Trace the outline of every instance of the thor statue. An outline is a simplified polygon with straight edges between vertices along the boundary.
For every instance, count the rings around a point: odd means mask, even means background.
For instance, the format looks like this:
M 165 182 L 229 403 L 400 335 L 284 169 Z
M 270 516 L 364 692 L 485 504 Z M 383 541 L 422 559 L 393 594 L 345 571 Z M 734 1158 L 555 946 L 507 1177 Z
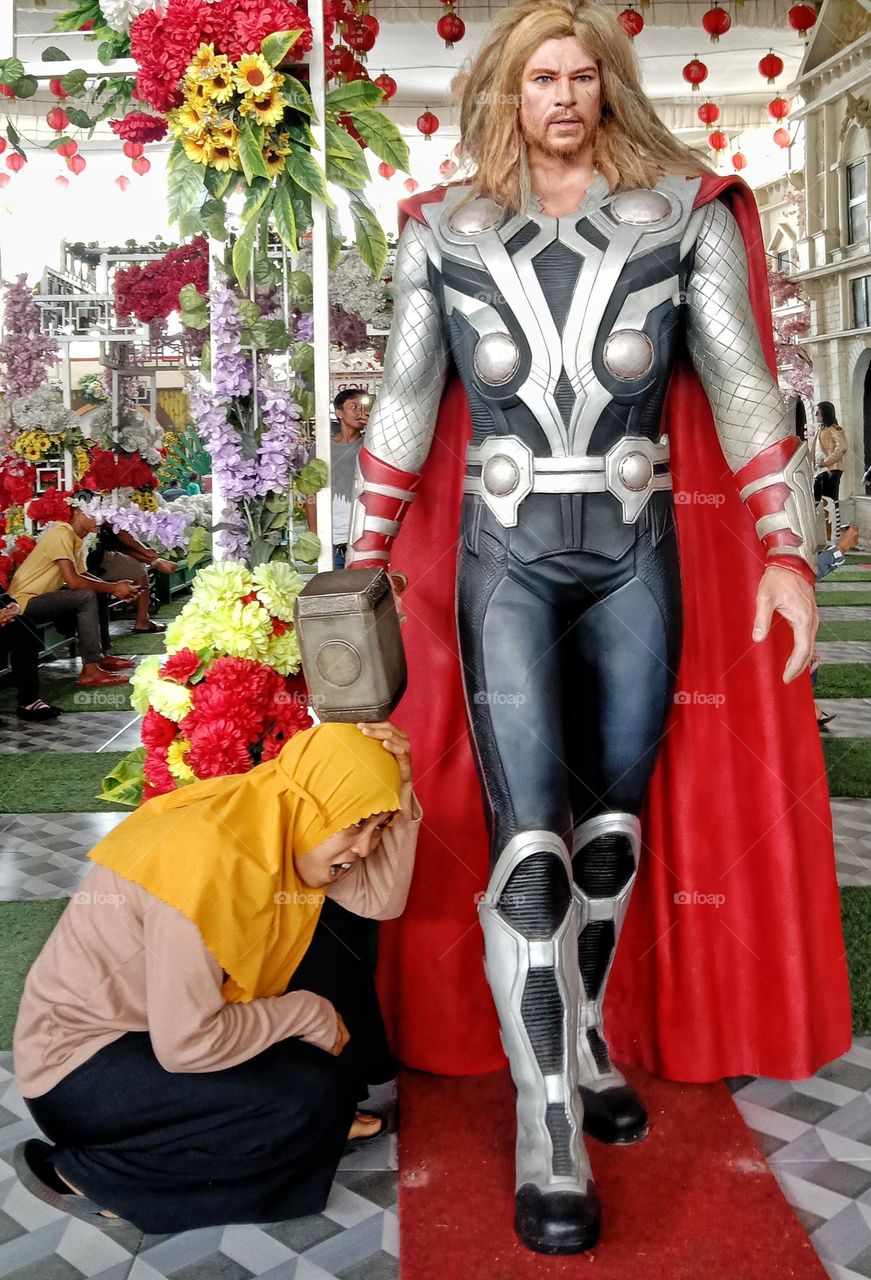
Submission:
M 643 1140 L 649 1116 L 611 1057 L 678 1080 L 703 1081 L 741 1073 L 804 1076 L 850 1046 L 850 1017 L 826 784 L 806 672 L 815 633 L 816 530 L 809 453 L 791 428 L 776 382 L 764 255 L 753 194 L 738 178 L 720 178 L 664 127 L 642 89 L 634 48 L 610 9 L 574 0 L 524 0 L 501 11 L 459 84 L 462 156 L 471 177 L 406 201 L 395 270 L 395 312 L 382 383 L 360 455 L 348 563 L 403 570 L 411 685 L 397 720 L 411 733 L 430 800 L 408 912 L 382 935 L 379 981 L 396 1053 L 410 1066 L 443 1073 L 477 1073 L 503 1064 L 495 1018 L 516 1089 L 516 1230 L 529 1249 L 555 1254 L 583 1252 L 597 1242 L 601 1214 L 582 1133 L 612 1144 Z

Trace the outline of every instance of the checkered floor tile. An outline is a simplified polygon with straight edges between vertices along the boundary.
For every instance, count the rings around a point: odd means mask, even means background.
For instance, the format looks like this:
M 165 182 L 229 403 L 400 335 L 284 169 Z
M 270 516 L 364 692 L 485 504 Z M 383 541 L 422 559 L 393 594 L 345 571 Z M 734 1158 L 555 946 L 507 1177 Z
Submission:
M 130 750 L 139 745 L 139 729 L 141 717 L 129 709 L 118 711 L 107 711 L 99 715 L 68 713 L 51 722 L 32 723 L 19 720 L 11 714 L 0 718 L 0 754 L 45 751 L 81 752 L 120 751 Z M 129 704 L 129 689 L 122 695 Z M 104 694 L 122 691 L 105 690 Z M 82 690 L 82 694 L 95 692 Z
M 866 663 L 871 661 L 871 644 L 862 642 L 843 641 L 821 641 L 815 646 L 823 664 Z
M 835 847 L 838 882 L 842 885 L 871 886 L 871 799 L 833 798 L 831 802 L 835 835 Z
M 120 1227 L 109 1235 L 37 1201 L 17 1182 L 11 1167 L 11 1153 L 18 1142 L 40 1133 L 20 1097 L 11 1074 L 11 1053 L 0 1054 L 0 1276 L 7 1280 L 203 1280 L 245 1280 L 255 1276 L 263 1280 L 396 1280 L 398 1273 L 397 1168 L 395 1135 L 391 1133 L 342 1160 L 328 1203 L 322 1213 L 284 1223 L 209 1228 L 166 1236 L 150 1236 L 130 1227 Z M 368 1106 L 385 1107 L 393 1095 L 389 1085 L 373 1091 Z
M 823 605 L 818 608 L 819 615 L 821 623 L 841 621 L 866 621 L 871 620 L 871 607 L 865 606 L 847 606 Z
M 831 581 L 827 579 L 817 586 L 818 595 L 818 599 L 825 603 L 824 598 L 827 593 L 851 592 L 861 592 L 867 590 L 871 584 L 871 579 L 867 582 L 863 581 L 851 581 L 847 582 L 839 581 Z
M 871 699 L 831 698 L 833 699 L 817 699 L 817 705 L 834 717 L 827 726 L 828 736 L 841 736 L 858 737 L 871 736 Z
M 125 817 L 123 813 L 56 813 L 52 814 L 0 814 L 0 900 L 44 899 L 68 897 L 92 865 L 86 860 L 89 850 Z

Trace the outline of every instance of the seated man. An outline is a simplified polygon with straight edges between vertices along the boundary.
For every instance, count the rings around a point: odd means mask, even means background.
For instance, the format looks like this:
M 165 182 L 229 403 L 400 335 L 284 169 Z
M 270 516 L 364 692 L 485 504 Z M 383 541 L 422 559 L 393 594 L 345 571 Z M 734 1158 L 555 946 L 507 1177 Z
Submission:
M 19 615 L 19 606 L 4 590 L 0 595 L 0 660 L 8 654 L 16 687 L 18 701 L 17 714 L 20 719 L 31 721 L 45 721 L 54 719 L 61 714 L 60 709 L 50 705 L 39 697 L 38 661 L 40 650 L 40 638 L 33 628 L 25 626 Z
M 136 601 L 136 618 L 133 630 L 134 634 L 156 633 L 163 632 L 166 628 L 149 617 L 150 595 L 148 577 L 148 566 L 167 575 L 171 574 L 175 567 L 172 562 L 161 558 L 157 552 L 146 547 L 131 534 L 125 531 L 115 532 L 108 523 L 99 526 L 97 544 L 87 557 L 87 571 L 109 584 L 127 580 L 133 581 L 141 589 Z
M 85 571 L 82 539 L 96 529 L 96 519 L 77 507 L 70 522 L 58 522 L 43 532 L 33 550 L 16 571 L 9 585 L 9 594 L 20 608 L 22 624 L 41 624 L 74 618 L 83 670 L 76 684 L 83 687 L 126 684 L 129 671 L 135 664 L 132 660 L 109 655 L 108 597 L 135 599 L 140 589 L 131 582 L 105 582 Z

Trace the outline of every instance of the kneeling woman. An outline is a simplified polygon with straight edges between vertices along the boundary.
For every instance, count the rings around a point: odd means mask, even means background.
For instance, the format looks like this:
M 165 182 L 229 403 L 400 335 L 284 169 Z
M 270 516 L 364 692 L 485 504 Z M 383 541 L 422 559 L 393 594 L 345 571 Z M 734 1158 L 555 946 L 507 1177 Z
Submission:
M 19 1085 L 34 1119 L 55 1146 L 32 1140 L 16 1150 L 16 1169 L 31 1191 L 77 1215 L 105 1225 L 113 1214 L 148 1232 L 170 1232 L 226 1223 L 275 1221 L 321 1211 L 366 1086 L 394 1074 L 366 955 L 342 934 L 343 910 L 381 920 L 401 914 L 410 884 L 420 813 L 412 792 L 409 746 L 403 731 L 386 722 L 367 726 L 324 724 L 296 734 L 276 759 L 242 775 L 202 781 L 148 802 L 99 843 L 89 855 L 97 863 L 66 910 L 28 976 L 15 1033 L 15 1066 Z

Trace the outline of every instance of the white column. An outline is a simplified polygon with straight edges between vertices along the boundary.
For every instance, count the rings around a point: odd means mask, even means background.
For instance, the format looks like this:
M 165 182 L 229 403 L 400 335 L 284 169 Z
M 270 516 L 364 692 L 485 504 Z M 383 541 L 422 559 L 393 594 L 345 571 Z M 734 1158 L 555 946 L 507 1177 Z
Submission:
M 221 533 L 214 533 L 214 525 L 220 522 L 223 512 L 224 503 L 213 465 L 212 476 L 212 524 L 213 528 L 212 547 L 213 559 L 218 560 L 223 558 L 221 554 Z M 210 286 L 214 279 L 214 263 L 223 261 L 224 245 L 220 240 L 209 237 L 208 246 L 209 278 Z M 215 348 L 215 329 L 213 317 L 213 309 L 210 304 L 209 311 L 210 316 L 209 333 L 211 367 L 214 371 L 216 355 Z M 213 382 L 213 374 L 209 379 L 205 379 L 201 372 L 200 377 L 207 386 L 211 386 Z
M 318 198 L 312 197 L 313 232 L 312 237 L 313 336 L 314 354 L 315 454 L 330 465 L 330 366 L 328 228 L 326 206 Z M 310 57 L 310 86 L 316 120 L 311 123 L 318 149 L 314 154 L 323 161 L 326 156 L 324 39 L 322 5 L 316 4 L 308 8 L 312 27 L 313 45 Z M 331 486 L 329 482 L 316 496 L 317 528 L 321 543 L 318 571 L 332 569 L 332 517 Z

